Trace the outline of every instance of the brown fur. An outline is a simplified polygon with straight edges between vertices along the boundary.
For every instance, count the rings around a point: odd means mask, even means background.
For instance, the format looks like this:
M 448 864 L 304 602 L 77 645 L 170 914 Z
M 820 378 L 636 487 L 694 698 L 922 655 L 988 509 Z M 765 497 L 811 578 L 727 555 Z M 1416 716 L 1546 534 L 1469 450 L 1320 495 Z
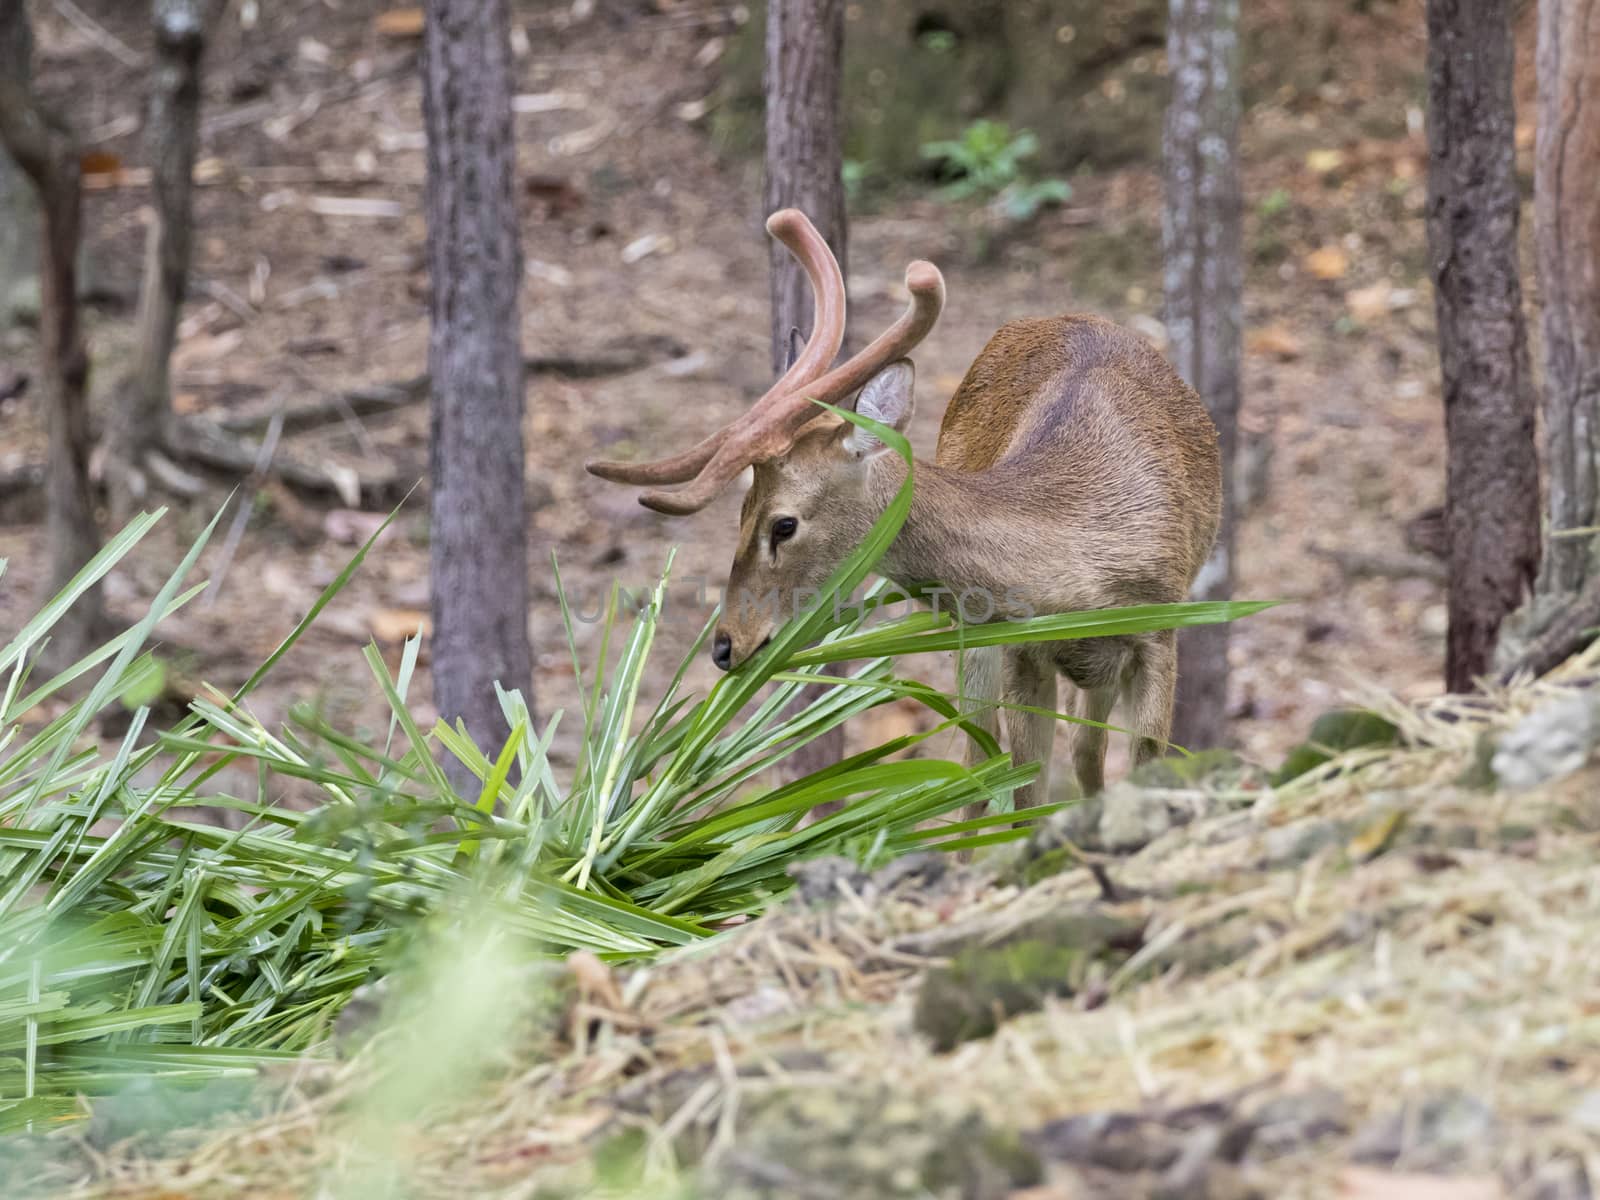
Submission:
M 946 409 L 934 464 L 918 463 L 911 516 L 879 568 L 900 583 L 940 583 L 959 594 L 975 589 L 1037 614 L 1182 600 L 1211 550 L 1219 522 L 1221 489 L 1217 433 L 1197 395 L 1141 337 L 1097 317 L 1077 315 L 1013 322 L 1001 328 L 974 362 Z M 893 453 L 851 454 L 850 427 L 829 418 L 809 425 L 782 457 L 758 465 L 742 514 L 739 545 L 730 579 L 730 596 L 777 591 L 785 617 L 801 589 L 817 587 L 858 543 L 904 480 L 905 464 Z M 1103 723 L 1120 698 L 1134 734 L 1136 762 L 1165 751 L 1176 676 L 1176 642 L 1171 632 L 976 651 L 964 663 L 966 687 L 980 721 L 995 727 L 994 698 L 1055 710 L 1058 673 L 1077 690 L 1073 713 Z M 1048 763 L 1053 720 L 1007 710 L 1005 724 L 1014 759 Z M 1078 782 L 1087 795 L 1103 784 L 1105 731 L 1075 725 L 1073 755 Z M 772 620 L 729 605 L 720 630 L 730 637 L 735 665 L 754 652 L 771 633 Z M 776 545 L 768 532 L 780 514 L 799 520 L 796 536 Z M 1047 786 L 1042 775 L 1017 795 L 1019 806 L 1041 801 Z M 910 416 L 909 395 L 898 422 Z

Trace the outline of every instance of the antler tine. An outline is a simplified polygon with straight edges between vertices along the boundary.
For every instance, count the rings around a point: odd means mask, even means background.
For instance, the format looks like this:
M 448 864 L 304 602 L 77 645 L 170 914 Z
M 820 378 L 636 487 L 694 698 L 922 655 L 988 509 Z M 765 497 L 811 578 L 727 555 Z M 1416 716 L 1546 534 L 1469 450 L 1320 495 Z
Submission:
M 832 252 L 808 218 L 797 209 L 789 208 L 773 213 L 765 225 L 770 235 L 782 243 L 803 267 L 812 286 L 815 311 L 812 336 L 788 370 L 745 414 L 685 452 L 663 459 L 638 463 L 598 460 L 586 463 L 586 471 L 613 482 L 636 484 L 668 484 L 689 481 L 711 461 L 733 430 L 753 422 L 797 387 L 803 387 L 824 371 L 837 355 L 843 340 L 846 316 L 846 293 L 841 271 Z
M 782 404 L 783 425 L 773 425 L 787 436 L 818 414 L 818 409 L 809 401 L 816 399 L 837 404 L 863 385 L 888 363 L 907 356 L 931 331 L 939 318 L 945 301 L 945 289 L 942 275 L 934 264 L 918 259 L 907 266 L 904 282 L 911 297 L 907 309 L 884 333 L 846 362 L 792 393 Z
M 785 453 L 798 429 L 820 413 L 811 398 L 837 404 L 889 363 L 905 356 L 930 333 L 942 310 L 945 294 L 943 279 L 937 268 L 924 260 L 908 265 L 905 280 L 911 298 L 907 310 L 879 337 L 845 363 L 774 402 L 765 421 L 735 426 L 689 486 L 674 492 L 650 491 L 640 497 L 642 504 L 666 515 L 687 515 L 704 507 L 748 465 Z
M 693 478 L 710 460 L 726 439 L 732 427 L 731 425 L 718 430 L 692 448 L 677 455 L 662 459 L 644 462 L 627 462 L 612 460 L 590 460 L 585 463 L 585 471 L 612 482 L 627 484 L 671 484 L 684 482 Z

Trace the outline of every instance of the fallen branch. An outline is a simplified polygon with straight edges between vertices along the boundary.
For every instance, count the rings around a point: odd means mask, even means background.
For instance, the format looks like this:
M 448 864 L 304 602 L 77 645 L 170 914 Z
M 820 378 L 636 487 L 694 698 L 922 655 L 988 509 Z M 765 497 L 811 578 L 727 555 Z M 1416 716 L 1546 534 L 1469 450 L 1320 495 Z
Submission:
M 397 468 L 392 463 L 360 468 L 333 462 L 315 462 L 296 455 L 281 452 L 271 466 L 271 474 L 299 490 L 335 496 L 348 507 L 359 507 L 364 502 L 381 505 L 397 499 L 404 486 Z M 168 452 L 181 459 L 224 474 L 247 478 L 256 471 L 261 446 L 235 437 L 214 424 L 194 418 L 174 420 L 166 440 Z
M 283 412 L 283 429 L 289 434 L 347 419 L 387 414 L 428 398 L 431 381 L 426 374 L 395 383 L 358 388 L 325 395 L 290 407 Z M 645 335 L 624 338 L 612 345 L 585 355 L 540 355 L 524 358 L 526 373 L 557 375 L 574 379 L 593 379 L 629 373 L 657 362 L 683 357 L 687 349 L 670 337 Z M 217 428 L 239 434 L 260 429 L 272 419 L 274 412 L 257 411 L 228 414 L 217 420 Z
M 1332 562 L 1349 578 L 1419 578 L 1438 583 L 1447 583 L 1448 575 L 1446 564 L 1429 556 L 1417 554 L 1376 552 L 1317 546 L 1312 546 L 1311 553 Z
M 1554 669 L 1592 641 L 1600 624 L 1600 575 L 1589 581 L 1554 618 L 1540 635 L 1533 639 L 1512 663 L 1499 673 L 1497 681 L 1502 687 L 1520 676 L 1527 675 L 1537 678 Z

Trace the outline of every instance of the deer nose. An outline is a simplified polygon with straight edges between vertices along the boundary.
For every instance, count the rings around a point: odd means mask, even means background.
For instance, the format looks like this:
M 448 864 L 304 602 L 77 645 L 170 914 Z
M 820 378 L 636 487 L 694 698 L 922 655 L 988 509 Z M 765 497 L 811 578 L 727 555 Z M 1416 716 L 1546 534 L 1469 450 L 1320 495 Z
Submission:
M 712 651 L 712 658 L 715 665 L 723 671 L 728 671 L 731 667 L 732 644 L 730 635 L 720 631 L 715 634 Z

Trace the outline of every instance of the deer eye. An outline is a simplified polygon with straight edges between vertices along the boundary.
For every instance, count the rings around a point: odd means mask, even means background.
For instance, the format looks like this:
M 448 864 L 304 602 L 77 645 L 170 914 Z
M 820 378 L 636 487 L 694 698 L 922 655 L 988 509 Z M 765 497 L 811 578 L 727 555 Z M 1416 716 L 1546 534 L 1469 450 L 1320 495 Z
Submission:
M 793 537 L 798 527 L 798 522 L 796 518 L 788 516 L 775 518 L 771 526 L 771 542 L 774 547 L 779 543 Z

